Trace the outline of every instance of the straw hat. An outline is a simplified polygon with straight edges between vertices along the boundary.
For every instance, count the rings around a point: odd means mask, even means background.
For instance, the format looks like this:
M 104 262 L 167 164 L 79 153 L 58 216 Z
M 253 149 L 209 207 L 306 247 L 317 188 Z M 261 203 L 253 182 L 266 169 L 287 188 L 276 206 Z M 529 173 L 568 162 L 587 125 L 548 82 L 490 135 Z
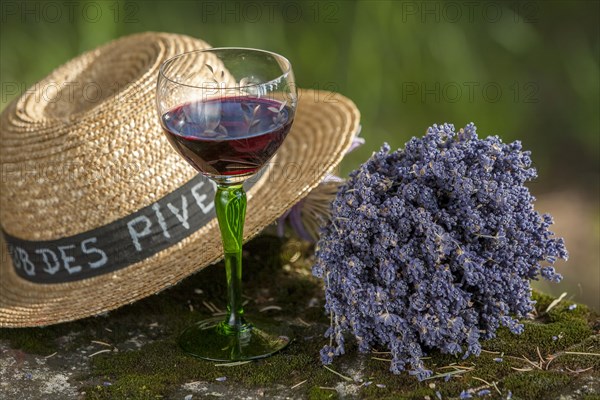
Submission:
M 158 33 L 142 33 L 122 38 L 85 53 L 61 66 L 9 105 L 0 116 L 0 164 L 2 168 L 0 187 L 0 222 L 3 233 L 0 237 L 0 327 L 19 327 L 48 325 L 77 319 L 111 310 L 163 290 L 222 257 L 222 246 L 212 203 L 213 186 L 174 152 L 161 130 L 155 108 L 155 88 L 159 66 L 165 60 L 179 53 L 209 47 L 206 42 L 181 35 Z M 338 94 L 301 90 L 294 125 L 273 162 L 252 182 L 248 192 L 248 210 L 243 239 L 250 239 L 308 193 L 339 163 L 359 126 L 359 113 L 353 102 Z

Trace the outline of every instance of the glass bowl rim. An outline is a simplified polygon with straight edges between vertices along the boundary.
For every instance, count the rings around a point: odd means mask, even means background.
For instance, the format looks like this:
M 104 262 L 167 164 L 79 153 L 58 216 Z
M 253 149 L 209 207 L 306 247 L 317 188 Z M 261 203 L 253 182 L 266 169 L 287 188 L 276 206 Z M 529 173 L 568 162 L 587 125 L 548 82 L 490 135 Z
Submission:
M 288 76 L 292 70 L 292 66 L 290 61 L 286 57 L 274 52 L 262 49 L 242 47 L 215 47 L 205 49 L 195 50 L 184 52 L 171 57 L 161 63 L 159 70 L 159 78 L 161 77 L 173 83 L 174 84 L 193 88 L 204 89 L 215 89 L 214 85 L 190 85 L 171 78 L 166 74 L 164 70 L 167 65 L 183 57 L 198 53 L 206 53 L 225 50 L 243 50 L 267 54 L 275 57 L 273 58 L 282 60 L 285 64 L 285 70 L 279 75 L 271 80 L 259 83 L 255 83 L 242 85 L 239 85 L 238 88 L 245 88 L 262 86 L 271 84 L 279 80 Z

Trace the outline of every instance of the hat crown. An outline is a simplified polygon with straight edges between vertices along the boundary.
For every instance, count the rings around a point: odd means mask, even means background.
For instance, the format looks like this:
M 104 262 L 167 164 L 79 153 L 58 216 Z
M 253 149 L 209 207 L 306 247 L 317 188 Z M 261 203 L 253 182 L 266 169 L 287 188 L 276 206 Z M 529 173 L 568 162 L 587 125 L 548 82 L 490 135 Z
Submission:
M 148 32 L 124 37 L 81 55 L 59 67 L 44 79 L 34 85 L 5 109 L 0 118 L 0 157 L 3 178 L 0 183 L 0 220 L 5 231 L 15 236 L 30 240 L 48 240 L 72 235 L 98 227 L 134 212 L 143 204 L 149 204 L 169 193 L 197 174 L 190 166 L 180 162 L 162 134 L 155 107 L 155 87 L 160 63 L 177 54 L 210 47 L 204 41 L 181 35 Z
M 35 95 L 44 98 L 43 104 L 44 108 L 42 118 L 68 120 L 89 112 L 95 108 L 104 106 L 107 101 L 118 103 L 126 93 L 129 85 L 139 85 L 145 81 L 145 74 L 155 72 L 153 67 L 160 59 L 160 49 L 151 41 L 143 41 L 137 43 L 133 51 L 124 51 L 118 43 L 107 46 L 92 53 L 96 57 L 93 63 L 90 58 L 75 64 L 67 71 L 70 75 L 58 76 L 54 73 L 48 78 L 57 80 L 45 83 L 46 88 L 40 87 Z M 48 94 L 50 87 L 56 87 Z

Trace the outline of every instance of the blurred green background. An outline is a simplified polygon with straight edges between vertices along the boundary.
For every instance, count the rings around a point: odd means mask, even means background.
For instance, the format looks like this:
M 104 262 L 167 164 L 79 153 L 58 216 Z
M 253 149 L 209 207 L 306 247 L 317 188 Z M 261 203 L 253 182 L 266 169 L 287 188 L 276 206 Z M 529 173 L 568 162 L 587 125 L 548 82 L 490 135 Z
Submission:
M 198 37 L 215 46 L 242 46 L 268 49 L 286 55 L 293 64 L 299 86 L 340 92 L 354 100 L 362 112 L 364 146 L 346 157 L 340 170 L 344 176 L 386 141 L 399 148 L 413 135 L 422 135 L 432 123 L 451 122 L 458 127 L 472 121 L 478 126 L 480 135 L 498 134 L 507 142 L 519 138 L 532 153 L 540 178 L 529 186 L 538 198 L 537 209 L 554 214 L 556 233 L 565 237 L 572 258 L 558 267 L 566 279 L 559 285 L 541 286 L 556 294 L 567 290 L 569 295 L 600 310 L 600 213 L 599 209 L 600 155 L 600 20 L 600 1 L 453 2 L 413 1 L 161 1 L 5 1 L 1 2 L 0 69 L 2 88 L 1 108 L 16 96 L 15 83 L 23 90 L 75 55 L 125 34 L 150 30 L 182 33 Z

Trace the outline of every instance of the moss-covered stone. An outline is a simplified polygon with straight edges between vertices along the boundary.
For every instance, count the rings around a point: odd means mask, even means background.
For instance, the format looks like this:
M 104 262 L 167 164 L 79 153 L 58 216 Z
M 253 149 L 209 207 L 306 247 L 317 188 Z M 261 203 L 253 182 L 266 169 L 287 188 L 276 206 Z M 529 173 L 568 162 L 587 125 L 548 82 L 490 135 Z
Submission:
M 44 355 L 49 355 L 57 350 L 57 345 L 55 341 L 59 334 L 55 328 L 49 327 L 50 328 L 27 329 L 0 329 L 0 340 L 5 340 L 9 342 L 11 347 L 17 349 L 33 354 Z
M 196 320 L 212 316 L 204 302 L 211 302 L 218 307 L 224 307 L 225 279 L 222 263 L 209 267 L 169 290 L 113 312 L 107 316 L 44 328 L 28 329 L 0 329 L 0 340 L 8 342 L 11 348 L 43 356 L 56 352 L 74 352 L 89 348 L 92 341 L 109 343 L 119 350 L 100 354 L 88 359 L 89 371 L 76 377 L 77 384 L 86 399 L 133 399 L 182 398 L 181 393 L 195 393 L 183 385 L 195 382 L 208 390 L 233 398 L 258 393 L 267 398 L 274 395 L 315 399 L 357 398 L 364 399 L 418 399 L 457 398 L 464 389 L 475 395 L 482 390 L 491 390 L 490 398 L 505 398 L 510 390 L 514 399 L 550 399 L 562 394 L 572 394 L 590 377 L 600 378 L 600 341 L 598 316 L 585 306 L 569 307 L 572 303 L 563 300 L 545 314 L 552 297 L 535 293 L 537 315 L 535 319 L 525 321 L 525 332 L 517 337 L 505 329 L 499 330 L 497 338 L 484 343 L 481 356 L 466 359 L 432 352 L 424 362 L 436 374 L 433 379 L 420 382 L 407 374 L 397 375 L 390 374 L 387 354 L 357 354 L 355 342 L 348 337 L 347 354 L 335 360 L 329 371 L 319 361 L 319 350 L 328 340 L 322 337 L 329 321 L 324 315 L 321 283 L 310 275 L 312 248 L 305 243 L 286 241 L 262 235 L 245 247 L 244 291 L 247 314 L 250 318 L 266 306 L 276 305 L 282 309 L 268 311 L 267 317 L 288 321 L 296 339 L 285 351 L 267 359 L 236 366 L 219 366 L 215 363 L 188 357 L 176 346 L 177 337 L 184 327 Z M 583 392 L 575 398 L 594 395 Z
M 503 381 L 503 386 L 507 389 L 514 393 L 516 398 L 531 399 L 539 399 L 548 398 L 559 389 L 571 382 L 575 378 L 567 374 L 555 371 L 533 370 L 533 371 L 509 375 Z
M 598 355 L 600 352 L 600 334 L 597 334 L 588 338 L 564 351 L 556 353 L 551 365 L 555 369 L 564 369 L 568 368 L 575 371 L 580 370 L 592 369 L 597 372 L 600 371 L 600 356 Z
M 164 392 L 165 384 L 157 379 L 152 375 L 148 375 L 128 374 L 114 383 L 109 385 L 98 385 L 93 388 L 87 388 L 86 394 L 86 398 L 94 400 L 115 399 L 148 400 L 154 400 L 163 396 L 158 393 Z
M 334 400 L 340 398 L 335 390 L 328 389 L 324 389 L 320 387 L 314 386 L 309 390 L 308 395 L 308 400 Z

